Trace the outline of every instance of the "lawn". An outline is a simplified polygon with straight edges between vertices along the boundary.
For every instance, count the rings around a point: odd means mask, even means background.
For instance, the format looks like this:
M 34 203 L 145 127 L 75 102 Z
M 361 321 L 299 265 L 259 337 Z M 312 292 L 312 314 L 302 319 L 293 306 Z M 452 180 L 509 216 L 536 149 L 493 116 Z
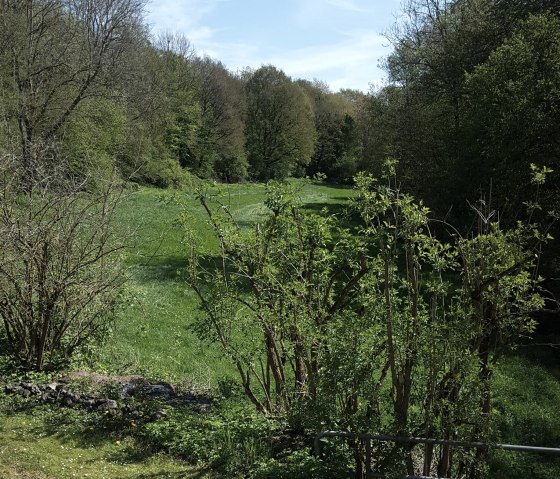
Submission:
M 221 377 L 235 376 L 235 371 L 217 348 L 207 344 L 201 344 L 190 329 L 197 307 L 196 299 L 181 277 L 181 270 L 186 266 L 182 228 L 176 223 L 179 216 L 186 213 L 203 246 L 210 253 L 215 253 L 217 245 L 202 208 L 192 193 L 141 187 L 128 195 L 118 211 L 118 226 L 123 233 L 132 233 L 133 243 L 123 256 L 129 278 L 125 287 L 124 303 L 117 316 L 105 345 L 95 350 L 89 366 L 97 371 L 115 374 L 136 373 L 160 380 L 166 379 L 200 388 L 212 388 Z M 85 413 L 68 409 L 52 410 L 48 407 L 22 403 L 0 393 L 0 479 L 128 478 L 210 478 L 215 476 L 166 455 L 150 451 L 130 435 L 106 430 Z M 220 186 L 220 197 L 241 225 L 250 226 L 262 216 L 265 186 L 258 184 Z M 350 189 L 298 182 L 303 200 L 309 208 L 318 211 L 324 206 L 335 212 L 343 209 L 354 192 Z M 215 188 L 211 188 L 210 194 L 216 194 Z
M 168 190 L 141 188 L 129 196 L 119 211 L 119 224 L 135 231 L 135 245 L 127 252 L 125 260 L 130 278 L 126 288 L 126 305 L 119 313 L 108 342 L 102 349 L 96 368 L 105 372 L 123 374 L 138 373 L 157 378 L 187 382 L 203 388 L 214 386 L 220 378 L 237 374 L 218 348 L 200 342 L 191 331 L 192 320 L 197 313 L 197 300 L 180 276 L 185 264 L 185 247 L 182 242 L 182 231 L 176 221 L 179 216 L 186 213 L 192 228 L 196 232 L 200 242 L 209 254 L 216 254 L 217 245 L 203 209 L 194 194 Z M 260 184 L 240 184 L 219 186 L 221 201 L 228 206 L 240 225 L 249 226 L 262 217 L 264 210 L 265 185 Z M 309 209 L 319 212 L 324 206 L 334 213 L 339 212 L 347 205 L 353 193 L 353 189 L 297 181 L 302 200 Z M 218 188 L 213 188 L 208 193 L 213 196 Z
M 65 408 L 55 409 L 30 403 L 26 404 L 20 400 L 13 402 L 13 398 L 4 396 L 0 392 L 0 479 L 68 479 L 72 478 L 113 479 L 209 479 L 213 476 L 164 454 L 152 452 L 134 439 L 117 431 L 107 431 L 98 421 L 96 417 L 84 412 Z

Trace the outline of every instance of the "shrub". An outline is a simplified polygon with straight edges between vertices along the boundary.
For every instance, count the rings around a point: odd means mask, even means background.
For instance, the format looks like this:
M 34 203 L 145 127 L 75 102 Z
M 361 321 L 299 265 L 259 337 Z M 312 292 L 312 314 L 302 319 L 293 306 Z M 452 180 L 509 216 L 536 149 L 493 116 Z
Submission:
M 77 183 L 56 170 L 35 179 L 23 178 L 22 172 L 10 158 L 2 158 L 0 165 L 0 317 L 3 321 L 6 350 L 26 370 L 56 369 L 69 360 L 77 349 L 102 336 L 118 297 L 118 291 L 124 280 L 123 271 L 117 254 L 125 245 L 123 238 L 113 232 L 113 218 L 123 192 L 121 184 L 111 182 L 88 193 L 86 182 Z

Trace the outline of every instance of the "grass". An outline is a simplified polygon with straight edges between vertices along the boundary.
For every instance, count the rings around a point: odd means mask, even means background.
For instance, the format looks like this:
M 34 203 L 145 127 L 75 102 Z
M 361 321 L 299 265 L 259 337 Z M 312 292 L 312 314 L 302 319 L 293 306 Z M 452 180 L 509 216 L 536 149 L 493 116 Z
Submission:
M 502 359 L 496 372 L 494 412 L 497 417 L 498 434 L 501 442 L 535 446 L 560 447 L 560 411 L 558 407 L 560 400 L 560 373 L 557 353 L 549 348 L 533 347 L 529 344 L 527 349 L 522 348 Z M 503 451 L 494 453 L 491 462 L 494 479 L 503 479 L 527 477 L 534 479 L 546 479 L 558 476 L 560 469 L 560 455 L 541 455 Z
M 201 207 L 193 195 L 141 187 L 123 203 L 118 213 L 118 222 L 123 231 L 131 228 L 135 233 L 135 245 L 128 250 L 124 259 L 130 277 L 126 289 L 126 304 L 118 314 L 107 344 L 101 348 L 95 366 L 98 371 L 121 374 L 138 373 L 156 378 L 192 382 L 198 387 L 214 387 L 222 377 L 235 376 L 235 372 L 218 348 L 201 343 L 189 329 L 197 312 L 197 303 L 194 294 L 188 290 L 179 274 L 186 263 L 181 229 L 174 223 L 180 214 L 187 211 L 193 228 L 210 255 L 216 251 L 217 244 Z M 45 407 L 15 410 L 0 393 L 0 478 L 53 479 L 78 478 L 210 478 L 207 473 L 199 471 L 164 454 L 152 454 L 131 437 L 85 425 L 85 418 L 73 410 L 60 410 L 57 414 Z M 240 224 L 249 226 L 262 216 L 265 186 L 256 184 L 223 186 L 223 198 Z M 321 185 L 300 183 L 302 200 L 311 208 L 318 210 L 323 206 L 340 209 L 352 194 L 352 190 Z
M 175 220 L 183 213 L 187 213 L 192 226 L 210 256 L 217 252 L 217 243 L 208 224 L 205 213 L 193 194 L 149 188 L 141 188 L 128 198 L 119 211 L 119 224 L 136 229 L 136 244 L 127 254 L 125 261 L 129 267 L 130 280 L 127 285 L 127 305 L 119 314 L 108 343 L 102 348 L 97 369 L 120 374 L 138 373 L 163 379 L 188 381 L 205 388 L 215 386 L 220 378 L 236 376 L 236 372 L 216 346 L 200 343 L 190 329 L 197 311 L 197 301 L 193 292 L 189 291 L 180 274 L 185 265 L 185 247 L 182 243 L 182 232 Z M 264 208 L 265 186 L 261 184 L 221 185 L 221 201 L 227 204 L 239 224 L 249 226 L 263 216 Z M 341 212 L 354 192 L 348 188 L 296 181 L 302 200 L 309 209 L 318 211 L 325 206 L 332 212 Z
M 107 432 L 86 413 L 69 409 L 53 409 L 28 403 L 27 407 L 0 394 L 0 479 L 68 479 L 72 478 L 143 479 L 167 478 L 172 479 L 209 479 L 215 477 L 164 454 L 151 452 L 131 437 L 115 431 Z
M 120 374 L 142 374 L 153 378 L 187 382 L 199 387 L 212 388 L 224 377 L 237 377 L 236 373 L 217 347 L 200 343 L 190 328 L 197 313 L 197 301 L 180 276 L 186 262 L 182 233 L 175 220 L 183 213 L 188 213 L 189 221 L 209 255 L 215 254 L 217 245 L 202 209 L 193 194 L 141 187 L 123 203 L 119 211 L 119 224 L 123 231 L 130 228 L 136 231 L 135 245 L 127 251 L 124 260 L 129 269 L 125 303 L 118 315 L 107 343 L 99 350 L 94 366 L 97 371 Z M 81 477 L 130 478 L 211 478 L 208 474 L 163 454 L 153 454 L 130 436 L 119 435 L 117 431 L 90 430 L 79 413 L 66 410 L 57 414 L 44 407 L 14 410 L 0 393 L 0 479 L 17 478 L 43 479 Z M 499 430 L 497 436 L 501 442 L 550 446 L 560 445 L 560 417 L 557 406 L 560 402 L 558 358 L 551 354 L 527 354 L 521 350 L 504 358 L 497 367 L 495 394 Z M 520 477 L 545 478 L 558 476 L 559 461 L 498 452 L 492 460 L 493 479 Z M 264 185 L 256 184 L 222 186 L 222 198 L 240 224 L 248 227 L 263 216 Z M 353 194 L 351 189 L 298 182 L 302 199 L 308 210 L 318 212 L 325 208 L 331 213 L 342 213 Z
M 194 196 L 176 191 L 141 188 L 129 196 L 118 211 L 118 223 L 123 232 L 134 230 L 135 245 L 126 252 L 124 260 L 128 268 L 129 280 L 127 284 L 124 307 L 119 311 L 107 343 L 97 351 L 94 367 L 97 371 L 120 374 L 137 373 L 155 378 L 194 383 L 198 387 L 213 387 L 222 377 L 237 376 L 218 348 L 200 343 L 189 328 L 197 312 L 197 303 L 194 294 L 188 290 L 179 274 L 186 263 L 181 230 L 174 221 L 187 210 L 193 227 L 210 254 L 216 251 L 217 244 L 201 207 Z M 52 479 L 79 478 L 206 478 L 215 477 L 164 454 L 153 454 L 130 436 L 100 429 L 97 424 L 89 425 L 86 417 L 73 410 L 52 411 L 46 407 L 21 408 L 0 392 L 0 478 Z M 256 184 L 223 186 L 223 198 L 240 224 L 249 226 L 262 215 L 265 186 Z M 324 206 L 340 210 L 352 194 L 352 190 L 321 185 L 300 183 L 302 200 L 311 208 L 318 210 Z

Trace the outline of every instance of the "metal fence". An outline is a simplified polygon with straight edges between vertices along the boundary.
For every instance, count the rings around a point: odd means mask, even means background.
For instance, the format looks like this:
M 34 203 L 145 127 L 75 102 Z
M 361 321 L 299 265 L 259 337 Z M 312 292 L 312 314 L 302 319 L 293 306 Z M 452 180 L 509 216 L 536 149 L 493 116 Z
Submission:
M 468 449 L 487 450 L 492 449 L 519 452 L 553 454 L 560 455 L 560 448 L 527 446 L 523 445 L 502 444 L 448 440 L 443 440 L 415 437 L 408 437 L 379 434 L 370 434 L 335 431 L 325 431 L 317 434 L 314 440 L 314 452 L 317 457 L 321 457 L 321 439 L 327 437 L 340 437 L 350 439 L 359 440 L 363 442 L 365 446 L 365 470 L 362 475 L 363 479 L 384 478 L 385 476 L 372 470 L 372 442 L 376 441 L 381 443 L 388 442 L 399 444 L 413 445 L 418 444 L 448 446 Z M 449 478 L 436 478 L 432 476 L 407 476 L 407 479 L 451 479 Z

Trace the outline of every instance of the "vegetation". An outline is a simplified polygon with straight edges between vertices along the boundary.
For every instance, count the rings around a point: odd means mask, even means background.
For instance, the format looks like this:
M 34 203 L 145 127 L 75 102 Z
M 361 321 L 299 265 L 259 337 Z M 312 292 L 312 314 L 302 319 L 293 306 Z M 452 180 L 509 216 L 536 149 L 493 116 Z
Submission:
M 290 78 L 273 64 L 233 73 L 217 60 L 198 56 L 184 36 L 172 32 L 152 37 L 143 17 L 144 0 L 0 0 L 0 261 L 0 374 L 50 380 L 42 372 L 85 367 L 113 374 L 141 374 L 213 394 L 210 410 L 154 402 L 166 410 L 155 419 L 132 425 L 94 411 L 60 409 L 0 393 L 0 476 L 71 477 L 79 457 L 97 463 L 82 471 L 85 477 L 204 477 L 361 477 L 367 450 L 355 440 L 325 440 L 323 459 L 309 455 L 312 436 L 321 430 L 364 431 L 468 441 L 518 442 L 552 446 L 560 440 L 555 407 L 559 399 L 555 332 L 539 330 L 535 318 L 558 317 L 557 242 L 559 153 L 557 131 L 560 52 L 560 4 L 556 1 L 450 0 L 409 0 L 403 5 L 404 15 L 387 36 L 395 48 L 386 60 L 388 84 L 367 93 L 349 90 L 332 92 L 325 83 Z M 521 462 L 499 453 L 430 446 L 420 447 L 374 444 L 375 469 L 389 477 L 416 475 L 477 479 L 485 477 L 542 477 L 558 475 L 558 462 L 537 457 Z M 37 464 L 46 449 L 54 459 Z M 62 460 L 57 449 L 69 448 Z
M 214 476 L 198 471 L 181 461 L 174 460 L 166 454 L 153 452 L 140 441 L 116 429 L 95 415 L 69 409 L 52 409 L 30 403 L 30 400 L 18 401 L 2 396 L 0 400 L 0 416 L 1 420 L 0 437 L 0 477 L 40 479 L 83 477 L 88 478 L 104 477 L 112 479 L 129 479 L 143 477 L 180 478 L 210 478 Z
M 55 169 L 38 180 L 39 170 L 35 169 L 34 182 L 30 184 L 26 179 L 27 171 L 13 165 L 13 160 L 1 158 L 0 220 L 0 314 L 4 328 L 4 347 L 25 370 L 57 369 L 66 363 L 75 351 L 103 333 L 123 280 L 123 272 L 116 255 L 125 246 L 122 239 L 115 238 L 111 225 L 122 189 L 111 183 L 90 195 L 80 192 L 85 183 L 75 184 Z
M 328 429 L 386 430 L 395 434 L 432 437 L 436 431 L 450 440 L 488 440 L 492 408 L 492 369 L 505 350 L 534 327 L 528 313 L 544 306 L 531 273 L 534 266 L 534 251 L 543 239 L 532 224 L 505 233 L 497 220 L 480 212 L 479 230 L 470 238 L 455 237 L 450 245 L 439 241 L 429 231 L 427 209 L 395 188 L 394 162 L 387 162 L 386 185 L 366 176 L 358 176 L 356 205 L 365 223 L 353 234 L 331 216 L 305 213 L 291 189 L 270 184 L 262 223 L 244 234 L 223 205 L 221 214 L 212 211 L 205 194 L 198 197 L 214 228 L 221 252 L 219 260 L 213 267 L 193 249 L 188 279 L 206 314 L 196 328 L 201 338 L 212 338 L 235 363 L 246 395 L 261 413 L 285 415 L 292 427 L 318 429 L 312 418 Z M 413 464 L 421 459 L 408 451 L 406 470 L 408 475 L 427 474 L 474 478 L 481 477 L 481 459 L 458 457 L 450 447 L 436 453 L 428 447 L 420 470 Z M 445 272 L 457 271 L 463 282 L 458 288 L 444 278 Z M 378 451 L 378 464 L 392 464 Z M 544 171 L 535 171 L 535 181 L 544 181 Z

